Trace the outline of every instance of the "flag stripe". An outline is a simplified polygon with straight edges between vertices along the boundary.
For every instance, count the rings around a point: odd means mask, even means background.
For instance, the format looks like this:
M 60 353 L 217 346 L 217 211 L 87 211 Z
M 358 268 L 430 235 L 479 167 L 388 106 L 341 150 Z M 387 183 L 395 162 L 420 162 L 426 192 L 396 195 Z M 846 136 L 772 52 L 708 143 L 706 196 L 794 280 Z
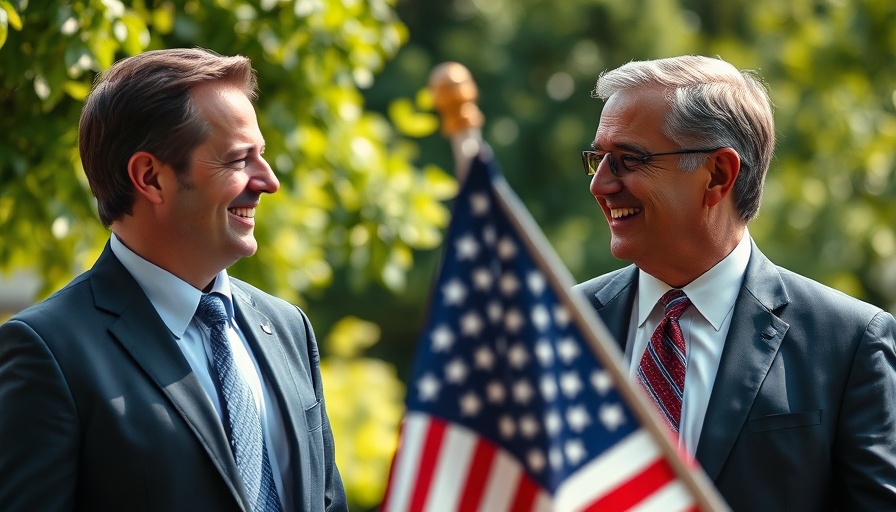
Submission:
M 493 444 L 480 439 L 476 444 L 470 467 L 464 487 L 463 494 L 458 511 L 477 510 L 480 502 L 484 495 L 486 484 L 494 462 L 497 449 Z
M 679 481 L 674 481 L 666 485 L 653 494 L 647 497 L 636 506 L 632 507 L 628 512 L 699 512 L 699 508 L 683 483 Z
M 393 464 L 392 475 L 381 509 L 384 512 L 399 512 L 408 510 L 408 500 L 416 483 L 416 473 L 422 449 L 424 436 L 428 423 L 428 419 L 426 415 L 411 412 L 406 415 L 402 423 L 400 442 Z
M 417 485 L 413 492 L 409 510 L 412 512 L 418 512 L 422 511 L 429 493 L 429 489 L 435 469 L 442 441 L 444 437 L 446 426 L 445 422 L 430 418 L 424 441 L 421 455 L 419 460 Z
M 489 477 L 484 494 L 480 511 L 505 511 L 509 509 L 521 472 L 521 468 L 518 461 L 513 458 L 505 451 L 499 450 L 493 462 L 493 469 Z
M 438 460 L 426 501 L 427 505 L 425 509 L 429 512 L 436 512 L 448 510 L 465 510 L 458 507 L 458 502 L 461 496 L 465 479 L 464 475 L 470 468 L 473 452 L 477 444 L 478 437 L 468 429 L 451 424 L 447 424 L 439 452 Z
M 642 501 L 644 497 L 656 491 L 675 477 L 663 459 L 658 459 L 640 473 L 591 504 L 585 510 L 589 512 L 606 511 L 625 511 Z
M 514 501 L 509 512 L 531 512 L 537 495 L 538 489 L 537 485 L 523 472 L 519 479 L 518 486 L 516 490 Z

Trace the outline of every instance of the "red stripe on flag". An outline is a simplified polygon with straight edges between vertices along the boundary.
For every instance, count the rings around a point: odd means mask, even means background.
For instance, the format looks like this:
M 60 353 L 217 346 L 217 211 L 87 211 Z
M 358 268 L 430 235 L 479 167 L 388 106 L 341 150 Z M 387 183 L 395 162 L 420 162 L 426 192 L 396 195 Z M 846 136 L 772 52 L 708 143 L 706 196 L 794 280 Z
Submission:
M 533 508 L 539 487 L 531 480 L 524 471 L 520 476 L 518 485 L 512 506 L 510 507 L 509 512 L 530 512 Z
M 463 487 L 463 492 L 458 510 L 461 511 L 469 511 L 478 510 L 488 479 L 495 456 L 497 451 L 494 445 L 479 438 L 476 444 L 470 463 L 470 465 L 466 480 Z
M 583 512 L 594 512 L 623 511 L 628 510 L 651 495 L 663 486 L 674 479 L 675 475 L 664 459 L 657 459 L 654 463 L 632 478 L 584 509 Z
M 446 428 L 446 422 L 430 419 L 423 450 L 421 454 L 417 484 L 413 494 L 409 509 L 410 512 L 418 512 L 423 510 L 425 505 L 433 475 L 434 474 Z

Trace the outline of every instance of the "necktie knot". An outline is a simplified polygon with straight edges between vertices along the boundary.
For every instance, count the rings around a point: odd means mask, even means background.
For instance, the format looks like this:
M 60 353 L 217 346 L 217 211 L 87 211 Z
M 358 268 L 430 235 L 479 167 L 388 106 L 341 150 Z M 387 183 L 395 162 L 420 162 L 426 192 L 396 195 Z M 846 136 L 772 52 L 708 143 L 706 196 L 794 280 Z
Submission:
M 683 313 L 691 303 L 690 299 L 685 294 L 681 289 L 671 289 L 664 294 L 661 298 L 660 301 L 664 308 L 664 313 L 666 318 L 677 320 Z
M 202 296 L 199 303 L 195 316 L 209 327 L 214 327 L 227 322 L 227 313 L 222 298 L 217 294 L 210 293 Z

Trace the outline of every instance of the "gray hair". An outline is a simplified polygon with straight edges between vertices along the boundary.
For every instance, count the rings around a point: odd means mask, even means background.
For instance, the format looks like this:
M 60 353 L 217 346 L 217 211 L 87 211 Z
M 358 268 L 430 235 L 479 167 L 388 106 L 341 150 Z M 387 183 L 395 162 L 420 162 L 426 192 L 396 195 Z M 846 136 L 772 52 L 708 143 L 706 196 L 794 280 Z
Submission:
M 620 90 L 647 87 L 660 87 L 666 90 L 666 98 L 672 109 L 663 124 L 664 134 L 685 149 L 692 148 L 729 147 L 737 152 L 741 160 L 741 168 L 733 189 L 734 204 L 743 220 L 748 221 L 755 217 L 759 209 L 765 177 L 774 151 L 775 137 L 772 107 L 765 82 L 755 72 L 748 70 L 741 71 L 721 59 L 690 55 L 649 61 L 633 61 L 613 70 L 602 72 L 591 96 L 605 100 Z M 682 156 L 681 165 L 682 170 L 693 170 L 705 160 L 706 154 L 690 154 Z

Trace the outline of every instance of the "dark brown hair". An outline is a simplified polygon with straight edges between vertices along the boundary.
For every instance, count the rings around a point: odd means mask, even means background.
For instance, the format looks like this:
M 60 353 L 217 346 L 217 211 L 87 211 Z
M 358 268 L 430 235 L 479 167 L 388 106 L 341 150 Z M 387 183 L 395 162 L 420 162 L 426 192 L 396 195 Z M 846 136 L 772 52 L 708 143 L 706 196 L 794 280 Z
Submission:
M 137 151 L 146 151 L 172 167 L 181 179 L 188 170 L 193 149 L 206 139 L 209 129 L 194 107 L 190 93 L 195 86 L 211 81 L 225 81 L 240 86 L 250 99 L 256 98 L 257 80 L 249 60 L 241 56 L 221 56 L 205 49 L 170 49 L 150 51 L 121 60 L 99 75 L 82 111 L 79 127 L 79 147 L 81 159 L 92 193 L 96 198 L 100 219 L 106 227 L 123 216 L 131 214 L 135 197 L 127 170 L 128 161 Z

